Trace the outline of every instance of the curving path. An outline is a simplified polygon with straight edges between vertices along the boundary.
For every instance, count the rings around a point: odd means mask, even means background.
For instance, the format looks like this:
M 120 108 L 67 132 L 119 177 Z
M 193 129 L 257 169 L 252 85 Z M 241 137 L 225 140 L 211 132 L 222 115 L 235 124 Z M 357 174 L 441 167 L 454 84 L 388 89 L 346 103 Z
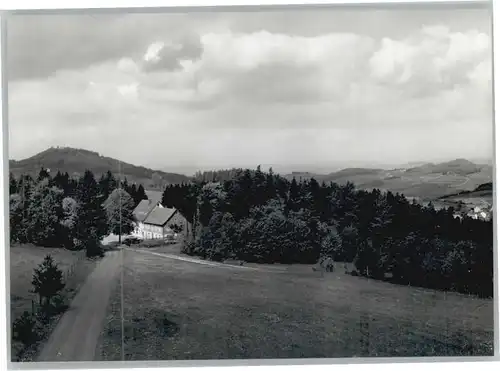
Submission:
M 101 259 L 95 269 L 89 276 L 73 300 L 68 309 L 58 323 L 39 355 L 37 362 L 94 361 L 96 347 L 102 328 L 111 292 L 118 280 L 121 263 L 121 251 L 110 251 Z

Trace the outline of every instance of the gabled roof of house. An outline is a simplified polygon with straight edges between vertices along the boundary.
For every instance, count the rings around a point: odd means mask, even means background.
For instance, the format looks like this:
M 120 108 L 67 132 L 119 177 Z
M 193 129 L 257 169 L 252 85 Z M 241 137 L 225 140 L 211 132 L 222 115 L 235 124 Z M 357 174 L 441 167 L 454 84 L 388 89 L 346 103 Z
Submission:
M 133 214 L 137 221 L 142 222 L 146 221 L 145 220 L 148 216 L 159 203 L 159 202 L 151 200 L 141 200 L 141 201 L 134 210 Z
M 144 221 L 145 224 L 149 224 L 159 226 L 164 226 L 173 216 L 176 212 L 178 210 L 171 208 L 159 207 L 155 207 L 147 216 Z

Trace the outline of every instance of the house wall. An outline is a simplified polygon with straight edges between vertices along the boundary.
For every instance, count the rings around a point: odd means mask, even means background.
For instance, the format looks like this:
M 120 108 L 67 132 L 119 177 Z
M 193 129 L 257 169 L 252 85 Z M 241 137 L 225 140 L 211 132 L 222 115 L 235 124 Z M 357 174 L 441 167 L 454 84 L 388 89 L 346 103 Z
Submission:
M 145 239 L 155 239 L 162 238 L 170 234 L 174 233 L 170 227 L 171 224 L 176 224 L 182 227 L 182 231 L 181 234 L 187 235 L 189 232 L 191 224 L 186 219 L 183 215 L 178 212 L 176 212 L 172 218 L 168 221 L 164 227 L 148 224 L 141 222 L 136 223 L 135 229 L 133 233 Z
M 132 234 L 135 235 L 143 237 L 144 225 L 144 223 L 140 222 L 136 222 L 134 226 L 134 232 L 133 230 Z
M 150 224 L 145 223 L 143 229 L 143 237 L 147 239 L 156 239 L 163 238 L 165 234 L 165 229 L 160 226 L 158 226 Z
M 183 232 L 180 233 L 184 233 L 186 229 L 187 224 L 187 220 L 184 217 L 180 212 L 176 212 L 172 218 L 168 221 L 167 226 L 170 226 L 175 224 L 180 226 L 181 227 Z

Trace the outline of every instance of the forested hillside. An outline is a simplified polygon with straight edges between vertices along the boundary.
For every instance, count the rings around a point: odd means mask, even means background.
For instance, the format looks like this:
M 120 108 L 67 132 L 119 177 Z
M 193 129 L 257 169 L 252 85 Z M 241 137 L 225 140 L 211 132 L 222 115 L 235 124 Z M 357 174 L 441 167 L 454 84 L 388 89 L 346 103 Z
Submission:
M 265 173 L 259 168 L 255 171 L 239 169 L 231 180 L 166 187 L 163 198 L 164 205 L 176 207 L 195 223 L 194 232 L 185 252 L 213 260 L 238 259 L 250 262 L 269 263 L 313 263 L 329 257 L 337 261 L 353 262 L 359 274 L 376 279 L 387 279 L 396 283 L 491 296 L 493 291 L 493 222 L 469 219 L 454 219 L 452 208 L 438 211 L 430 204 L 425 206 L 409 201 L 402 195 L 389 192 L 356 190 L 353 184 L 318 183 L 314 178 L 300 181 L 289 181 L 271 171 Z

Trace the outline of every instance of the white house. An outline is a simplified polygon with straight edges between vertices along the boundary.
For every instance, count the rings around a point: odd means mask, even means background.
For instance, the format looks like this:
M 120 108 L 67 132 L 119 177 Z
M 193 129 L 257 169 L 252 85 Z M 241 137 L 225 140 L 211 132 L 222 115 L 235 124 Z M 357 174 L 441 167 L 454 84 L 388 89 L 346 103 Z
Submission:
M 169 235 L 173 236 L 178 232 L 182 232 L 186 233 L 188 226 L 188 222 L 180 212 L 174 208 L 165 208 L 158 200 L 142 200 L 134 210 L 133 214 L 136 220 L 135 228 L 132 234 L 145 239 L 163 239 Z

